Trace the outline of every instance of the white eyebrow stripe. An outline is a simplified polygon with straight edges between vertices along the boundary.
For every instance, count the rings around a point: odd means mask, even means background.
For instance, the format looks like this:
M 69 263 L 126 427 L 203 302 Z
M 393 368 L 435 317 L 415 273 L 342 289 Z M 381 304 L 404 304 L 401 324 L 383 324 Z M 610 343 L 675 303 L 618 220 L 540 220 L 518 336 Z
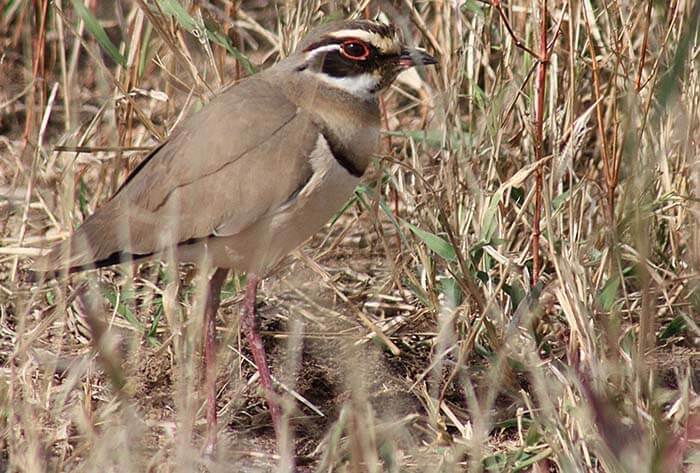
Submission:
M 328 36 L 336 38 L 343 38 L 347 37 L 360 39 L 371 43 L 372 38 L 378 36 L 374 33 L 372 33 L 362 29 L 347 29 L 345 30 L 341 30 L 330 33 Z
M 335 51 L 339 51 L 342 47 L 338 44 L 329 44 L 331 45 L 326 45 L 318 47 L 307 52 L 306 60 L 308 61 L 312 59 L 317 55 L 324 52 Z

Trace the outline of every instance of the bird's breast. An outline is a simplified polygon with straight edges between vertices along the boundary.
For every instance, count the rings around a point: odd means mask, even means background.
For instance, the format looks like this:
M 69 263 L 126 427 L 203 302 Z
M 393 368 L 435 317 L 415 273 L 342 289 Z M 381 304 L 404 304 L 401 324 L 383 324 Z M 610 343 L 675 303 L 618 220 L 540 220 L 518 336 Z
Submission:
M 269 225 L 270 250 L 266 256 L 266 266 L 272 266 L 278 260 L 298 246 L 321 229 L 334 215 L 338 213 L 352 196 L 355 188 L 360 181 L 360 176 L 354 174 L 337 159 L 325 137 L 320 133 L 315 147 L 309 158 L 312 170 L 311 177 L 293 199 L 275 213 Z
M 359 182 L 361 176 L 353 166 L 350 170 L 348 165 L 345 161 L 350 158 L 340 157 L 323 134 L 319 134 L 316 144 L 309 158 L 312 173 L 309 179 L 298 193 L 295 198 L 278 211 L 272 226 L 283 225 L 288 221 L 295 222 L 304 222 L 313 226 L 307 230 L 310 234 L 302 238 L 305 239 L 312 235 L 336 213 L 352 195 L 354 189 Z

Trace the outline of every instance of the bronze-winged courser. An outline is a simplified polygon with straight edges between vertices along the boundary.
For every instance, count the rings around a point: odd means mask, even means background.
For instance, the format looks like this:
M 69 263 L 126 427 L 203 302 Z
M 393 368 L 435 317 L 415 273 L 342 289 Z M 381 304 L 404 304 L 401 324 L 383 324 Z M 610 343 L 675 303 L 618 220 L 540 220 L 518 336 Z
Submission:
M 405 48 L 394 26 L 367 20 L 348 20 L 324 24 L 307 35 L 293 54 L 266 70 L 245 79 L 223 91 L 185 121 L 141 162 L 111 199 L 104 203 L 67 239 L 34 264 L 32 269 L 50 276 L 112 265 L 122 262 L 161 258 L 173 253 L 178 261 L 199 263 L 210 274 L 205 312 L 205 352 L 208 434 L 207 446 L 214 448 L 216 440 L 215 321 L 221 289 L 230 269 L 248 274 L 241 324 L 263 384 L 274 424 L 279 433 L 280 414 L 261 338 L 256 328 L 255 303 L 258 282 L 282 258 L 319 230 L 351 197 L 379 146 L 380 123 L 379 94 L 387 89 L 401 71 L 416 65 L 436 64 L 436 59 L 423 51 Z

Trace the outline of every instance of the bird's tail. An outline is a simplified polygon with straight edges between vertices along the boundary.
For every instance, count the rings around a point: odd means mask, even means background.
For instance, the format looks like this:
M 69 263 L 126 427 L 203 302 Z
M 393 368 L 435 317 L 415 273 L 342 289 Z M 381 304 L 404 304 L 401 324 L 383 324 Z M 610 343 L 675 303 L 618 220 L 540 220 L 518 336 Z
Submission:
M 81 271 L 113 265 L 122 262 L 143 259 L 151 255 L 135 255 L 129 251 L 129 232 L 126 225 L 122 226 L 117 225 L 113 222 L 103 221 L 110 216 L 110 212 L 96 212 L 79 227 L 70 238 L 55 245 L 49 253 L 36 260 L 28 269 L 29 279 L 35 280 L 56 278 L 63 274 L 69 274 Z M 123 230 L 120 235 L 120 228 Z

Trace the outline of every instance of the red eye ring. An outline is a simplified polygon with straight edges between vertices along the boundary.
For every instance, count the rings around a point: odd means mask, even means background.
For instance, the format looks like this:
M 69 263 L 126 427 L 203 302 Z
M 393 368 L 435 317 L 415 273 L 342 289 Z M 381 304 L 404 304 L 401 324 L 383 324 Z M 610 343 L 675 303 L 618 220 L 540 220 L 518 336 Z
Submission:
M 368 59 L 370 55 L 370 49 L 366 43 L 362 41 L 355 39 L 351 39 L 344 41 L 341 45 L 340 53 L 345 57 L 352 60 L 360 61 Z

